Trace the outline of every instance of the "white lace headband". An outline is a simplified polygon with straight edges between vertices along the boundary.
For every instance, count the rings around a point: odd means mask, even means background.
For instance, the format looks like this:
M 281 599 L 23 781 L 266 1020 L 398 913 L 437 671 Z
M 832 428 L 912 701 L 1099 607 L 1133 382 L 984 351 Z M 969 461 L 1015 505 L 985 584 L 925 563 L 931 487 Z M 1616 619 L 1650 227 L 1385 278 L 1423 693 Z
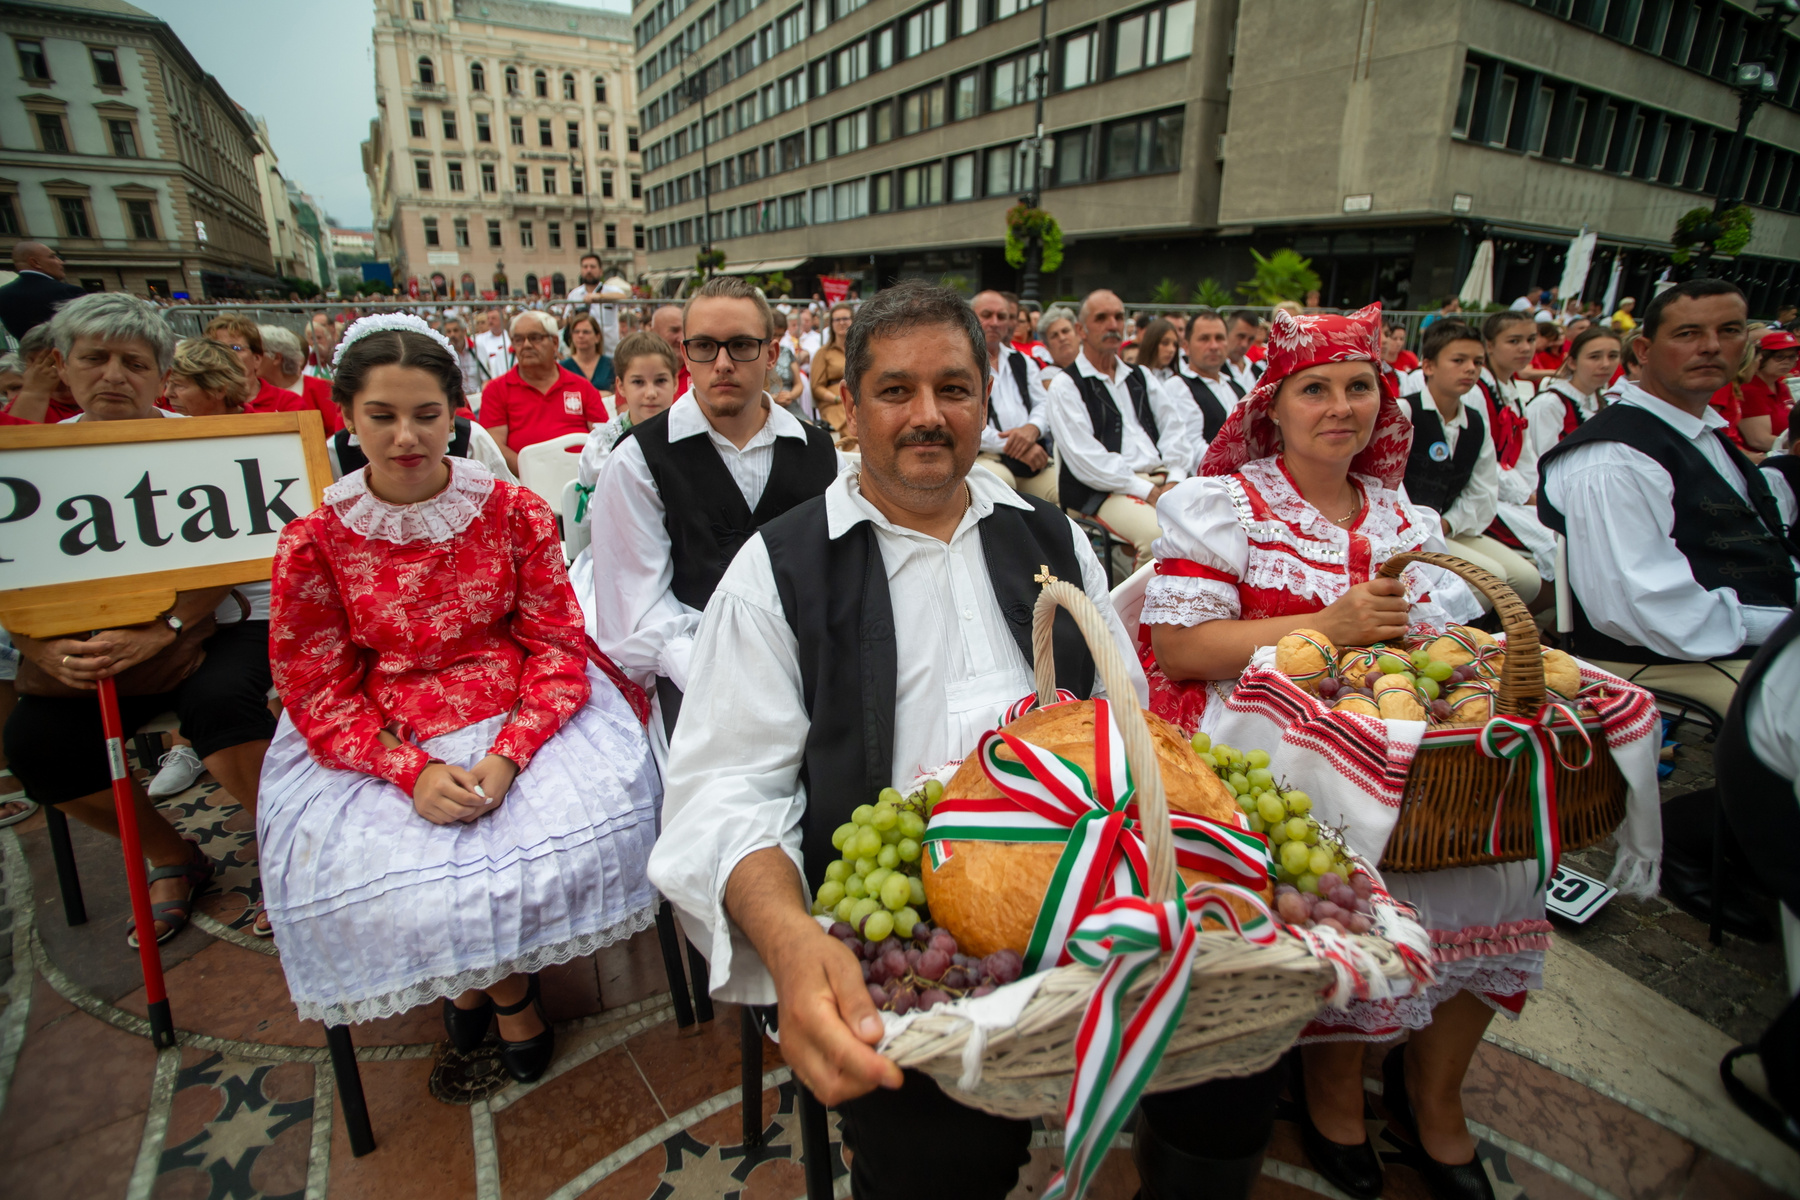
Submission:
M 437 342 L 454 357 L 456 352 L 449 340 L 441 333 L 433 329 L 422 319 L 416 315 L 400 313 L 386 313 L 367 316 L 354 321 L 346 330 L 335 352 L 332 365 L 335 371 L 347 349 L 357 341 L 372 334 L 385 331 L 406 331 L 424 335 Z

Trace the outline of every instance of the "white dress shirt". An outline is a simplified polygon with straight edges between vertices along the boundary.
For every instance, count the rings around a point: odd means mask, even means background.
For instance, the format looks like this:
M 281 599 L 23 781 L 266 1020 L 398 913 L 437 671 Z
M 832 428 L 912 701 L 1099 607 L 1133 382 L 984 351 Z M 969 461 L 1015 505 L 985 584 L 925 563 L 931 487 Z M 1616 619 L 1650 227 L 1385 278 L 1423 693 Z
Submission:
M 993 384 L 989 407 L 994 418 L 982 429 L 981 450 L 988 453 L 1003 453 L 1006 441 L 1001 432 L 1026 424 L 1037 426 L 1041 436 L 1049 432 L 1046 389 L 1037 372 L 1037 364 L 1009 345 L 1002 344 L 999 366 L 992 371 Z M 1026 364 L 1027 396 L 1019 395 L 1013 368 L 1009 360 L 1013 357 L 1023 358 Z
M 1228 418 L 1243 397 L 1233 387 L 1233 378 L 1221 369 L 1217 378 L 1210 378 L 1190 369 L 1183 363 L 1165 385 L 1166 391 L 1178 402 L 1187 401 L 1188 440 L 1192 453 L 1192 459 L 1188 474 L 1196 473 L 1208 447 L 1203 414 L 1192 398 L 1192 393 L 1185 379 L 1199 380 L 1219 402 Z
M 1228 357 L 1223 368 L 1247 393 L 1255 387 L 1261 372 L 1257 369 L 1257 365 L 1246 358 L 1240 361 Z
M 1526 437 L 1529 450 L 1537 460 L 1562 440 L 1566 412 L 1565 397 L 1574 402 L 1580 418 L 1584 421 L 1593 418 L 1601 407 L 1599 394 L 1583 395 L 1569 381 L 1558 380 L 1549 382 L 1526 406 L 1528 429 Z
M 1138 474 L 1164 469 L 1171 484 L 1187 477 L 1193 457 L 1188 441 L 1188 418 L 1184 409 L 1193 409 L 1191 397 L 1183 396 L 1178 403 L 1148 372 L 1140 372 L 1159 428 L 1159 439 L 1155 442 L 1139 422 L 1126 383 L 1127 374 L 1137 369 L 1115 358 L 1112 376 L 1103 375 L 1091 362 L 1083 349 L 1069 369 L 1102 381 L 1122 417 L 1122 434 L 1119 452 L 1108 451 L 1096 436 L 1086 404 L 1076 383 L 1066 372 L 1052 381 L 1048 391 L 1048 408 L 1059 457 L 1083 484 L 1098 491 L 1147 499 L 1153 486 Z
M 510 336 L 505 330 L 497 333 L 485 331 L 474 334 L 473 343 L 477 354 L 491 379 L 497 378 L 513 368 L 516 360 L 511 348 Z
M 739 862 L 758 850 L 779 845 L 804 875 L 801 821 L 807 798 L 798 777 L 809 726 L 794 634 L 786 619 L 765 545 L 756 534 L 736 556 L 707 606 L 692 652 L 691 676 L 666 773 L 662 832 L 649 864 L 650 879 L 675 906 L 690 937 L 708 954 L 713 996 L 740 1003 L 774 1003 L 774 985 L 745 935 L 730 922 L 724 910 L 725 885 Z M 858 474 L 843 472 L 825 492 L 829 536 L 839 538 L 864 521 L 872 523 L 885 567 L 893 610 L 908 617 L 895 623 L 896 679 L 892 784 L 906 790 L 919 774 L 970 754 L 983 733 L 999 724 L 1007 707 L 1033 690 L 1033 676 L 994 595 L 976 524 L 1001 504 L 1025 508 L 1029 504 L 985 470 L 969 472 L 970 506 L 949 542 L 893 525 L 860 492 Z M 1141 700 L 1148 692 L 1130 640 L 1116 616 L 1098 560 L 1071 521 L 1070 535 L 1082 568 L 1084 590 L 1104 615 Z
M 1524 440 L 1519 457 L 1513 467 L 1499 469 L 1498 498 L 1503 503 L 1522 505 L 1529 503 L 1535 495 L 1538 483 L 1537 468 L 1537 453 L 1532 447 L 1531 439 L 1527 436 Z M 1514 378 L 1502 383 L 1498 382 L 1492 372 L 1484 368 L 1480 375 L 1481 381 L 1499 398 L 1510 401 L 1521 415 L 1526 414 L 1530 401 L 1535 397 L 1535 384 Z M 1474 400 L 1487 415 L 1490 445 L 1494 440 L 1494 418 L 1486 397 L 1478 386 L 1464 397 L 1465 403 Z
M 1441 515 L 1448 524 L 1450 537 L 1475 537 L 1484 535 L 1497 516 L 1499 475 L 1491 433 L 1483 421 L 1482 444 L 1469 479 L 1460 493 Z M 1468 398 L 1478 391 L 1472 388 L 1458 408 L 1454 417 L 1445 418 L 1428 391 L 1420 394 L 1421 402 L 1439 417 L 1450 454 L 1454 456 L 1461 437 L 1469 429 Z M 1403 401 L 1397 406 L 1402 416 L 1410 422 L 1412 418 L 1411 406 Z
M 1670 658 L 1693 661 L 1733 657 L 1745 646 L 1761 644 L 1787 616 L 1790 609 L 1742 604 L 1732 589 L 1707 590 L 1699 585 L 1674 540 L 1673 478 L 1650 457 L 1617 441 L 1584 443 L 1553 462 L 1544 482 L 1544 496 L 1566 519 L 1570 584 L 1590 623 L 1603 634 Z M 1616 403 L 1643 408 L 1683 435 L 1740 497 L 1748 498 L 1744 478 L 1712 432 L 1728 423 L 1710 407 L 1699 418 L 1656 397 L 1633 383 L 1619 382 Z M 1796 497 L 1783 476 L 1766 470 L 1762 475 L 1787 523 L 1796 520 Z
M 587 312 L 600 323 L 603 341 L 602 354 L 612 355 L 620 339 L 618 320 L 618 306 L 614 303 L 600 301 L 601 285 L 595 285 L 591 288 L 585 284 L 579 284 L 566 295 L 568 300 L 576 303 L 587 301 Z

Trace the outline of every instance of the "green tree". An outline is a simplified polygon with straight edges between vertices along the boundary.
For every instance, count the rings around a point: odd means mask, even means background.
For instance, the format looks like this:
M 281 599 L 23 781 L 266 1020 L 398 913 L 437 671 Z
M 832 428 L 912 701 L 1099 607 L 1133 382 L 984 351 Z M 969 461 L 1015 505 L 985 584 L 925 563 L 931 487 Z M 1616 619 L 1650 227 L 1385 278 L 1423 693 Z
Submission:
M 940 276 L 938 283 L 942 286 L 954 291 L 966 298 L 972 294 L 972 287 L 967 277 L 959 273 L 947 273 Z
M 1302 301 L 1308 291 L 1317 290 L 1321 285 L 1320 276 L 1310 268 L 1310 260 L 1302 257 L 1290 247 L 1265 257 L 1254 249 L 1250 251 L 1257 265 L 1252 278 L 1240 283 L 1235 290 L 1255 303 L 1271 306 L 1283 300 Z
M 1152 290 L 1150 299 L 1153 304 L 1172 305 L 1180 303 L 1180 289 L 1173 279 L 1165 276 Z
M 779 298 L 788 296 L 791 290 L 791 283 L 783 271 L 777 270 L 767 275 L 763 280 L 762 285 L 766 295 L 772 298 Z
M 1192 296 L 1192 303 L 1218 309 L 1222 309 L 1232 304 L 1233 300 L 1231 292 L 1213 278 L 1208 277 L 1199 281 Z

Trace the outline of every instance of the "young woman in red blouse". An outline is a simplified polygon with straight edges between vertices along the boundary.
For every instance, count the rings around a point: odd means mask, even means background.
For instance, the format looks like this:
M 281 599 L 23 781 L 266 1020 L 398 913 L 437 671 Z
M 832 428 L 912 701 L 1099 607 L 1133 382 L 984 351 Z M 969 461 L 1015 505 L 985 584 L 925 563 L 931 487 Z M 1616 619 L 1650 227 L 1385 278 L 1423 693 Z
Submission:
M 335 361 L 334 394 L 370 463 L 327 488 L 321 508 L 285 529 L 273 567 L 272 668 L 286 710 L 264 765 L 259 827 L 266 904 L 299 1016 L 332 1024 L 371 1020 L 441 999 L 451 1042 L 472 1050 L 497 1018 L 504 1066 L 520 1082 L 539 1078 L 553 1055 L 553 1035 L 538 1000 L 535 973 L 648 927 L 655 895 L 645 876 L 660 790 L 643 729 L 645 698 L 587 639 L 549 508 L 528 490 L 497 480 L 474 460 L 445 456 L 462 375 L 446 343 L 415 317 L 378 316 L 351 326 Z

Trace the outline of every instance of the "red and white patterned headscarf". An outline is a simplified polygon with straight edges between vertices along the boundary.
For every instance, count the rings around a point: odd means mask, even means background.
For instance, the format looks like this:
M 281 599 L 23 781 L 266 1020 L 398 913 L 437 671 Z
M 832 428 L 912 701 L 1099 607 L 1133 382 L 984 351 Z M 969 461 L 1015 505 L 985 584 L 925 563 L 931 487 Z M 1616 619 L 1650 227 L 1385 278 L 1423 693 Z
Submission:
M 1200 475 L 1230 475 L 1246 463 L 1278 453 L 1281 445 L 1279 429 L 1269 413 L 1282 381 L 1300 370 L 1326 363 L 1365 361 L 1375 364 L 1381 397 L 1370 442 L 1351 462 L 1350 471 L 1376 478 L 1385 488 L 1396 489 L 1404 477 L 1412 436 L 1411 423 L 1400 414 L 1392 380 L 1380 369 L 1381 306 L 1378 302 L 1348 315 L 1327 314 L 1294 316 L 1281 309 L 1274 311 L 1265 372 L 1256 387 L 1236 406 L 1202 458 Z

